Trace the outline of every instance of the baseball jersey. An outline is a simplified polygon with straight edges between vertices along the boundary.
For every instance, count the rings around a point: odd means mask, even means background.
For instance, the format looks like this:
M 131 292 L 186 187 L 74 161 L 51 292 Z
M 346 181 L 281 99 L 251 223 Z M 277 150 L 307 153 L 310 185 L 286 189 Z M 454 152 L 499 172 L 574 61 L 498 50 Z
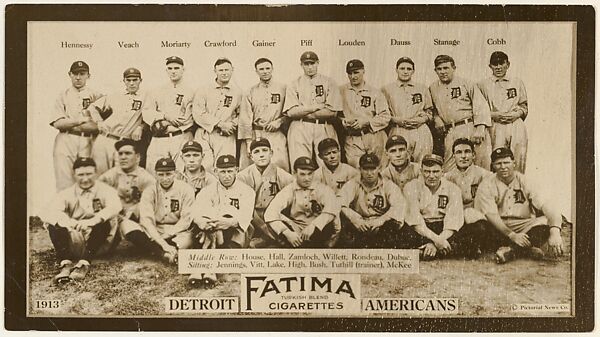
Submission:
M 194 189 L 186 183 L 175 179 L 172 185 L 167 191 L 158 182 L 144 190 L 139 204 L 140 212 L 140 223 L 156 225 L 166 225 L 185 224 L 189 225 L 191 222 L 191 207 L 194 201 Z
M 343 187 L 345 183 L 355 177 L 361 176 L 360 175 L 359 171 L 355 168 L 345 163 L 340 163 L 337 167 L 333 172 L 331 171 L 324 165 L 316 170 L 313 177 L 314 181 L 319 182 L 328 186 L 335 192 L 336 192 Z
M 82 111 L 90 106 L 91 103 L 95 102 L 98 98 L 102 97 L 102 94 L 85 86 L 79 89 L 71 86 L 60 94 L 55 103 L 50 119 L 50 125 L 51 125 L 58 120 L 64 118 L 76 118 L 82 115 Z
M 342 106 L 339 89 L 333 80 L 326 76 L 317 74 L 311 78 L 305 75 L 301 76 L 292 82 L 286 89 L 285 101 L 283 110 L 286 115 L 290 117 L 299 117 L 289 115 L 289 110 L 294 107 L 299 106 L 307 106 L 319 104 L 323 104 L 325 108 L 333 111 L 332 118 L 336 111 L 342 111 Z
M 148 125 L 152 125 L 155 121 L 165 119 L 165 116 L 169 116 L 170 119 L 175 119 L 181 116 L 184 121 L 181 126 L 177 127 L 170 125 L 166 132 L 171 132 L 179 130 L 184 131 L 188 129 L 193 123 L 190 106 L 193 95 L 193 91 L 192 87 L 188 86 L 186 82 L 181 81 L 178 83 L 169 83 L 153 91 L 142 110 L 143 119 Z
M 518 111 L 522 114 L 521 118 L 524 120 L 528 113 L 528 109 L 527 94 L 523 83 L 519 78 L 505 77 L 500 79 L 492 76 L 478 83 L 478 86 L 489 105 L 491 112 L 496 112 L 501 115 L 513 111 Z
M 399 169 L 390 163 L 387 167 L 383 169 L 381 173 L 383 178 L 390 180 L 402 189 L 408 182 L 421 176 L 421 170 L 418 164 L 411 162 L 409 162 L 405 168 L 399 171 Z
M 464 221 L 464 217 L 461 192 L 458 187 L 444 178 L 441 178 L 440 185 L 436 191 L 432 193 L 430 189 L 426 186 L 422 177 L 411 181 L 404 186 L 404 196 L 408 203 L 408 213 L 405 221 L 412 226 L 441 221 L 443 221 L 443 229 L 458 231 L 463 225 Z
M 359 118 L 363 119 L 365 118 L 369 120 L 369 126 L 372 132 L 376 132 L 385 129 L 388 125 L 391 118 L 387 102 L 381 92 L 368 84 L 364 83 L 363 87 L 359 89 L 351 86 L 351 84 L 345 84 L 340 88 L 342 99 L 344 117 L 349 120 L 353 120 Z
M 142 109 L 147 97 L 145 93 L 138 92 L 133 94 L 126 92 L 121 92 L 110 95 L 104 96 L 91 104 L 89 108 L 95 121 L 98 125 L 99 130 L 113 135 L 130 138 L 135 129 L 142 126 Z
M 194 94 L 192 106 L 192 113 L 194 121 L 203 129 L 210 133 L 219 122 L 224 121 L 234 121 L 237 125 L 242 95 L 241 89 L 231 82 L 222 86 L 215 82 L 212 86 L 200 89 Z
M 209 214 L 219 216 L 228 214 L 237 220 L 240 228 L 245 232 L 248 228 L 253 217 L 255 194 L 253 189 L 237 179 L 229 188 L 224 187 L 220 182 L 215 184 L 210 185 L 200 191 L 193 206 L 192 219 L 197 222 L 204 216 Z
M 307 226 L 322 213 L 326 213 L 338 218 L 341 208 L 333 190 L 326 186 L 313 180 L 313 183 L 307 188 L 302 188 L 295 181 L 282 189 L 271 202 L 265 212 L 265 222 L 282 221 L 282 211 L 289 209 L 289 219 L 303 227 Z M 274 227 L 275 232 L 279 234 L 286 229 L 282 227 Z
M 148 172 L 144 169 L 138 166 L 132 171 L 128 173 L 124 172 L 121 167 L 115 166 L 102 174 L 98 179 L 98 180 L 103 182 L 116 189 L 125 212 L 130 210 L 139 203 L 143 191 L 147 188 L 156 184 L 156 179 Z
M 484 214 L 498 214 L 508 228 L 519 233 L 531 220 L 536 218 L 536 214 L 535 210 L 541 210 L 544 206 L 544 201 L 541 197 L 526 181 L 524 175 L 515 171 L 515 178 L 508 185 L 503 182 L 494 175 L 488 177 L 482 181 L 477 191 L 474 204 L 476 208 Z
M 84 191 L 76 184 L 61 191 L 55 196 L 41 217 L 45 223 L 67 225 L 72 226 L 76 220 L 83 220 L 92 218 L 96 216 L 104 220 L 110 219 L 118 215 L 122 208 L 117 191 L 103 182 L 97 181 L 92 187 Z
M 286 186 L 294 181 L 293 175 L 270 163 L 261 174 L 255 164 L 251 165 L 238 173 L 238 179 L 242 182 L 251 187 L 256 192 L 255 209 L 264 211 L 276 195 Z
M 205 170 L 202 166 L 198 175 L 192 175 L 184 169 L 182 172 L 178 171 L 176 173 L 176 179 L 180 180 L 184 182 L 193 187 L 195 191 L 195 196 L 205 187 L 211 184 L 219 182 L 216 177 Z
M 444 175 L 445 178 L 459 187 L 461 191 L 464 208 L 473 207 L 473 204 L 479 184 L 488 176 L 493 174 L 489 171 L 476 165 L 470 165 L 465 171 L 461 171 L 456 167 L 455 167 Z
M 347 207 L 355 211 L 366 219 L 377 218 L 387 213 L 391 218 L 399 222 L 404 222 L 404 217 L 406 205 L 401 189 L 391 181 L 384 179 L 380 177 L 376 185 L 370 188 L 364 185 L 360 177 L 356 177 L 344 185 L 337 195 L 340 201 L 341 207 Z
M 436 111 L 445 124 L 449 124 L 471 118 L 473 119 L 475 125 L 482 125 L 491 126 L 491 120 L 489 107 L 478 87 L 465 79 L 458 77 L 454 77 L 450 83 L 445 84 L 438 80 L 431 84 L 429 88 Z
M 431 95 L 427 87 L 421 84 L 414 83 L 413 81 L 404 82 L 400 81 L 396 81 L 383 87 L 382 91 L 388 103 L 391 115 L 397 117 L 404 119 L 409 119 L 421 114 L 426 114 L 430 120 L 432 117 L 433 105 Z
M 281 118 L 286 118 L 282 114 L 286 91 L 286 86 L 271 80 L 266 83 L 262 81 L 250 88 L 248 94 L 244 97 L 239 119 L 238 136 L 239 139 L 249 139 L 253 138 L 253 126 L 257 125 L 261 126 Z

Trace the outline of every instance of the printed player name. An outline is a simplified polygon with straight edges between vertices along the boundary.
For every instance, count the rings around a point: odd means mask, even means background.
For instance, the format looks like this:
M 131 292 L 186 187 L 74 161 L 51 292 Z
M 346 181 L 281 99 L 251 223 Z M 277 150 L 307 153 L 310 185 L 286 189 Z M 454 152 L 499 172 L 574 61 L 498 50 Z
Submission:
M 252 46 L 257 47 L 274 47 L 276 44 L 276 42 L 274 41 L 256 40 L 253 40 L 252 42 Z
M 229 41 L 224 40 L 220 41 L 213 41 L 207 40 L 205 41 L 204 42 L 204 46 L 207 47 L 236 47 L 237 45 L 237 40 Z
M 338 46 L 366 46 L 366 42 L 362 40 L 359 40 L 355 39 L 352 41 L 338 39 Z
M 437 45 L 452 46 L 457 46 L 460 44 L 460 40 L 441 40 L 436 38 L 436 39 L 433 40 L 433 44 L 437 46 Z
M 390 41 L 390 45 L 393 46 L 406 46 L 411 45 L 411 41 L 407 40 L 398 40 L 394 38 L 391 38 Z
M 486 42 L 487 42 L 488 45 L 506 45 L 507 43 L 505 39 L 501 38 L 488 38 Z
M 165 40 L 161 41 L 161 48 L 188 48 L 191 46 L 191 42 L 179 41 L 172 41 Z
M 61 48 L 79 48 L 92 49 L 93 45 L 92 43 L 75 43 L 64 41 L 63 40 L 60 44 Z
M 139 48 L 139 46 L 140 46 L 138 42 L 131 42 L 117 41 L 117 45 L 121 48 Z

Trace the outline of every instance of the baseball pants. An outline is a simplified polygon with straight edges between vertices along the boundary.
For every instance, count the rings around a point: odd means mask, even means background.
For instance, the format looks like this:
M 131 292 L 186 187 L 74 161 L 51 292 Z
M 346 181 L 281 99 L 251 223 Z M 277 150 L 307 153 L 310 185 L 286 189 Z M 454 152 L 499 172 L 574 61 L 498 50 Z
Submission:
M 456 165 L 452 150 L 452 146 L 455 140 L 459 138 L 464 138 L 471 139 L 475 131 L 475 127 L 471 121 L 470 123 L 455 126 L 448 129 L 444 141 L 444 149 L 445 153 L 444 158 L 445 159 L 443 167 L 444 172 L 447 172 L 453 169 Z M 475 144 L 475 158 L 474 163 L 479 166 L 487 170 L 490 170 L 491 162 L 491 139 L 488 131 L 486 129 L 484 139 L 480 144 Z
M 90 157 L 93 139 L 93 137 L 88 137 L 70 134 L 61 132 L 56 136 L 54 144 L 53 156 L 56 188 L 59 191 L 71 186 L 75 183 L 72 170 L 73 164 L 78 157 Z
M 288 144 L 290 163 L 294 163 L 297 158 L 304 156 L 311 158 L 316 157 L 319 166 L 324 166 L 323 161 L 316 155 L 318 143 L 325 138 L 332 138 L 338 140 L 336 131 L 332 125 L 328 123 L 326 124 L 321 123 L 319 124 L 297 120 L 292 121 L 288 131 Z
M 185 133 L 175 136 L 157 137 L 153 137 L 147 151 L 146 170 L 154 175 L 155 171 L 154 169 L 157 161 L 162 158 L 169 157 L 175 161 L 177 170 L 182 171 L 184 166 L 184 164 L 180 156 L 181 149 L 185 143 L 193 138 L 191 132 L 183 132 Z
M 402 230 L 403 224 L 393 220 L 388 220 L 381 226 L 377 232 L 371 231 L 365 232 L 361 232 L 356 229 L 352 223 L 348 220 L 344 214 L 341 214 L 342 228 L 339 240 L 337 243 L 337 247 L 342 248 L 396 248 L 397 244 L 402 239 Z
M 214 169 L 216 161 L 221 155 L 231 155 L 236 157 L 236 138 L 235 133 L 228 136 L 223 136 L 216 130 L 208 134 L 204 129 L 199 128 L 196 132 L 194 139 L 197 142 L 202 146 L 204 156 L 202 164 L 206 169 L 212 172 Z
M 526 164 L 527 148 L 528 141 L 526 128 L 523 120 L 520 118 L 511 123 L 505 124 L 494 122 L 490 132 L 492 142 L 493 146 L 492 149 L 503 147 L 510 148 L 514 155 L 517 170 L 522 173 L 524 173 Z
M 68 260 L 77 261 L 81 259 L 89 261 L 94 257 L 102 245 L 106 243 L 106 240 L 111 230 L 111 222 L 108 220 L 91 227 L 90 232 L 84 233 L 71 228 L 61 227 L 57 225 L 48 224 L 47 228 L 49 233 L 50 238 L 55 250 L 58 261 Z
M 393 127 L 390 131 L 389 136 L 398 135 L 406 139 L 408 146 L 408 150 L 412 157 L 412 162 L 420 163 L 423 157 L 427 154 L 431 154 L 433 150 L 433 140 L 431 132 L 427 124 L 423 124 L 416 129 L 409 129 L 397 126 Z
M 480 247 L 480 243 L 483 237 L 485 228 L 485 224 L 482 220 L 472 224 L 465 224 L 460 230 L 455 232 L 447 241 L 451 245 L 452 249 L 449 256 L 456 257 L 466 257 L 475 256 L 477 251 Z M 396 248 L 407 249 L 416 249 L 423 245 L 431 242 L 430 240 L 417 233 L 412 226 L 404 226 L 402 240 Z M 435 233 L 439 235 L 443 230 L 443 221 L 438 221 L 436 222 L 426 223 L 427 227 Z
M 387 161 L 384 157 L 385 153 L 384 149 L 387 138 L 384 131 L 379 131 L 375 133 L 367 133 L 357 136 L 347 136 L 345 139 L 345 153 L 348 164 L 358 169 L 359 167 L 359 160 L 362 155 L 366 153 L 376 154 L 381 161 L 381 167 L 387 166 Z
M 118 141 L 116 139 L 109 138 L 101 134 L 97 136 L 92 147 L 92 157 L 96 164 L 98 176 L 99 175 L 114 167 L 116 160 L 117 152 L 113 145 Z

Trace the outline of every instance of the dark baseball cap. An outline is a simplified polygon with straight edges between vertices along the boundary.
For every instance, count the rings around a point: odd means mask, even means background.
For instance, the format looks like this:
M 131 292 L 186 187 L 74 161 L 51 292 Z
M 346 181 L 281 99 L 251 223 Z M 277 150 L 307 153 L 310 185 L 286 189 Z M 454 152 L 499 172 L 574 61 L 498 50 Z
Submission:
M 253 151 L 255 148 L 260 147 L 266 147 L 271 148 L 271 145 L 268 139 L 264 138 L 258 137 L 251 142 L 250 147 L 250 151 Z
M 159 172 L 160 171 L 164 172 L 167 171 L 173 171 L 176 169 L 175 162 L 169 157 L 164 157 L 166 158 L 162 158 L 157 161 L 155 167 L 155 171 Z
M 84 167 L 90 167 L 88 166 L 96 167 L 96 163 L 95 162 L 92 158 L 88 157 L 78 157 L 73 164 L 73 170 L 76 170 L 77 168 Z
M 317 147 L 318 151 L 319 155 L 320 154 L 324 153 L 327 149 L 334 147 L 339 149 L 339 145 L 335 139 L 331 138 L 326 138 L 319 142 L 319 143 Z
M 136 153 L 139 153 L 138 142 L 135 141 L 131 139 L 129 139 L 125 138 L 127 139 L 122 139 L 116 142 L 115 141 L 114 147 L 117 151 L 124 146 L 131 145 L 133 148 Z
M 353 71 L 356 70 L 360 69 L 364 69 L 364 65 L 362 61 L 357 59 L 353 59 L 348 62 L 346 66 L 346 73 L 349 74 Z
M 184 63 L 183 59 L 177 56 L 171 56 L 166 59 L 166 63 L 167 65 L 171 63 L 175 63 L 179 64 L 183 66 L 184 64 Z
M 89 72 L 89 67 L 87 63 L 83 61 L 77 61 L 73 62 L 70 68 L 70 71 L 71 73 L 75 73 L 81 71 L 85 71 Z
M 215 165 L 216 167 L 221 169 L 235 167 L 237 166 L 236 159 L 234 156 L 230 155 L 225 155 L 218 157 L 218 158 Z
M 397 69 L 399 65 L 403 63 L 408 63 L 412 65 L 414 69 L 415 66 L 414 63 L 412 59 L 408 57 L 401 57 L 397 60 L 396 65 L 396 67 Z
M 191 151 L 202 152 L 203 152 L 203 148 L 202 147 L 198 142 L 190 140 L 191 141 L 186 142 L 182 148 L 181 152 L 184 153 Z
M 311 158 L 307 157 L 298 157 L 294 162 L 293 167 L 294 171 L 301 169 L 309 170 L 313 171 L 317 169 L 317 165 L 316 164 Z
M 496 51 L 492 53 L 490 57 L 490 64 L 492 65 L 496 65 L 503 64 L 505 61 L 508 62 L 508 55 L 501 51 Z
M 442 157 L 436 154 L 427 154 L 423 157 L 422 162 L 422 163 L 428 166 L 435 164 L 442 166 L 444 161 Z
M 407 142 L 405 138 L 401 136 L 397 135 L 391 135 L 387 140 L 385 145 L 385 149 L 387 150 L 393 146 L 398 145 L 402 145 L 407 146 Z
M 491 161 L 494 162 L 499 159 L 505 158 L 509 157 L 514 160 L 514 155 L 512 151 L 508 148 L 504 147 L 499 147 L 501 148 L 497 148 L 492 152 L 491 157 Z
M 303 63 L 307 61 L 317 62 L 319 59 L 316 53 L 315 53 L 311 51 L 306 51 L 301 55 L 300 60 Z
M 359 167 L 368 169 L 368 168 L 372 169 L 377 168 L 380 164 L 380 160 L 377 155 L 370 153 L 365 153 L 360 157 L 359 162 Z
M 451 56 L 447 55 L 438 55 L 434 60 L 434 66 L 436 67 L 440 64 L 448 62 L 450 62 L 453 64 L 455 63 L 454 59 Z
M 141 78 L 141 73 L 138 69 L 131 67 L 129 68 L 127 68 L 123 73 L 123 77 L 125 78 L 134 77 Z

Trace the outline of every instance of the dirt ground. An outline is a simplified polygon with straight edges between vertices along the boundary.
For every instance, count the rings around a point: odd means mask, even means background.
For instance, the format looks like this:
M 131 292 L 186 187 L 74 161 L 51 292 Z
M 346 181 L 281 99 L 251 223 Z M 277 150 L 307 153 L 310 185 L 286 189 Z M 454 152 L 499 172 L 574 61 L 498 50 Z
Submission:
M 136 316 L 165 315 L 163 297 L 190 297 L 239 296 L 239 274 L 224 274 L 213 289 L 197 289 L 187 286 L 187 276 L 178 274 L 175 266 L 140 256 L 128 243 L 121 243 L 114 255 L 93 261 L 90 272 L 84 281 L 55 286 L 52 280 L 58 269 L 50 239 L 45 229 L 35 224 L 30 226 L 29 296 L 30 314 L 35 315 L 79 316 L 84 315 L 113 316 Z M 571 249 L 572 226 L 567 226 L 563 231 L 566 255 L 557 259 L 547 259 L 540 261 L 522 259 L 498 266 L 493 259 L 493 253 L 486 254 L 477 260 L 450 259 L 429 261 L 421 261 L 419 274 L 371 274 L 362 276 L 362 297 L 442 298 L 459 298 L 459 316 L 535 316 L 541 314 L 533 312 L 513 312 L 510 307 L 514 304 L 560 304 L 571 303 L 572 296 Z M 37 300 L 57 300 L 61 300 L 61 309 L 43 310 L 35 309 L 33 303 Z M 557 313 L 544 313 L 547 316 L 569 316 L 567 312 Z

